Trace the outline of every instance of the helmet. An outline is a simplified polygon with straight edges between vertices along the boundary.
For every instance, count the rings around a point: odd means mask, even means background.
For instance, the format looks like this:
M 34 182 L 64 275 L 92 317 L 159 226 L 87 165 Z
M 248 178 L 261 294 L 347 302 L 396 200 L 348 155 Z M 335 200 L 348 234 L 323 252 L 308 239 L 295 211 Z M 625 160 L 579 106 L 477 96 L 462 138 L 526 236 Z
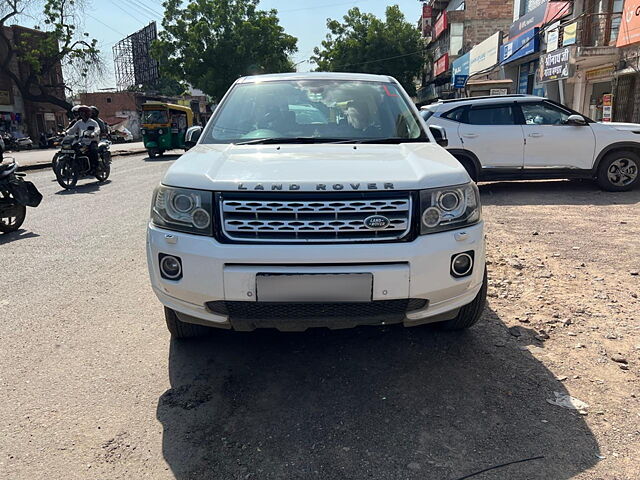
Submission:
M 90 107 L 85 105 L 81 105 L 79 106 L 78 107 L 78 112 L 84 111 L 88 111 L 90 114 L 91 110 Z
M 99 114 L 99 110 L 98 108 L 94 106 L 91 106 L 89 107 L 92 111 L 93 112 L 97 114 Z
M 71 110 L 72 113 L 78 113 L 79 110 L 81 106 L 80 105 L 76 105 L 72 107 Z

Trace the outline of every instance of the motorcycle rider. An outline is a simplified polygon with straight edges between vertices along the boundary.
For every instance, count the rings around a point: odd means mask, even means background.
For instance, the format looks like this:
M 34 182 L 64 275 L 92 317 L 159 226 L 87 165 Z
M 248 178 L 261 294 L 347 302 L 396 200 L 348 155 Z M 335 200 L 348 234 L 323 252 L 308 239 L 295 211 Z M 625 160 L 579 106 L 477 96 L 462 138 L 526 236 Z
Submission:
M 88 144 L 88 156 L 91 163 L 91 167 L 95 171 L 98 165 L 98 141 L 100 137 L 101 130 L 99 125 L 95 120 L 91 118 L 91 108 L 85 105 L 80 105 L 78 111 L 80 118 L 67 130 L 66 134 L 69 135 L 82 136 L 83 143 Z M 90 134 L 89 133 L 92 129 L 94 133 Z M 91 129 L 88 127 L 94 127 Z
M 97 122 L 99 126 L 101 131 L 100 136 L 100 138 L 106 138 L 108 135 L 109 130 L 107 125 L 99 116 L 99 110 L 96 106 L 93 106 L 89 107 L 91 110 L 91 118 Z

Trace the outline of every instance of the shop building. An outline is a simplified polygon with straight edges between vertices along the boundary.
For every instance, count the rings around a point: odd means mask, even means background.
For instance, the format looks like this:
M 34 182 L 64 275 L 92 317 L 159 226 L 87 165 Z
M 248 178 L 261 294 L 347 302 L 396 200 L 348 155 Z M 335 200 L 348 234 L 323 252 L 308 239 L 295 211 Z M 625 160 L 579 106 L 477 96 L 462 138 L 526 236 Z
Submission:
M 418 104 L 426 104 L 438 98 L 453 98 L 458 92 L 453 82 L 452 70 L 454 63 L 459 67 L 461 58 L 465 59 L 465 54 L 470 53 L 473 48 L 508 26 L 512 20 L 512 5 L 508 2 L 501 2 L 497 0 L 430 0 L 423 3 L 422 30 L 426 45 L 427 59 L 416 100 Z M 469 61 L 471 67 L 476 63 Z M 497 49 L 495 55 L 497 60 Z
M 18 136 L 29 136 L 35 141 L 42 132 L 56 131 L 58 126 L 66 123 L 66 110 L 59 106 L 43 102 L 35 102 L 24 99 L 15 83 L 8 75 L 0 73 L 0 131 L 10 132 Z M 48 93 L 64 101 L 65 95 L 62 68 L 59 60 L 45 78 L 40 79 Z M 15 25 L 3 29 L 4 36 L 11 42 L 26 41 L 36 35 L 46 35 L 46 33 Z M 8 66 L 11 73 L 22 78 L 31 73 L 30 67 L 15 55 Z M 5 45 L 0 42 L 0 59 L 6 58 L 7 53 Z
M 620 59 L 616 66 L 613 77 L 613 93 L 611 97 L 613 116 L 613 121 L 640 123 L 640 16 L 636 13 L 640 11 L 640 0 L 625 0 L 619 26 L 616 45 L 620 50 Z

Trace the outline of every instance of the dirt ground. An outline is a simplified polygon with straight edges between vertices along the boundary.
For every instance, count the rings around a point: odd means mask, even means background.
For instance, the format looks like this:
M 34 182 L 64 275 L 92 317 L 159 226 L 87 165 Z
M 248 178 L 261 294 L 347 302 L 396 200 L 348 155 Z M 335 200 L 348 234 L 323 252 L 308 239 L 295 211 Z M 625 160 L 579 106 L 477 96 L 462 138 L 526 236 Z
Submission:
M 494 342 L 500 348 L 516 347 L 528 351 L 551 371 L 570 395 L 590 405 L 580 414 L 599 445 L 598 464 L 575 478 L 594 479 L 640 479 L 640 311 L 640 190 L 621 194 L 602 192 L 588 182 L 544 182 L 488 183 L 481 186 L 487 231 L 488 255 L 490 276 L 488 320 L 498 316 L 505 332 Z M 548 409 L 561 408 L 548 404 Z
M 115 160 L 110 183 L 100 186 L 88 182 L 72 193 L 61 192 L 49 171 L 28 173 L 46 198 L 37 209 L 30 209 L 22 232 L 0 238 L 0 479 L 131 480 L 266 480 L 270 479 L 373 480 L 636 480 L 640 478 L 640 275 L 640 190 L 618 194 L 602 192 L 593 183 L 568 181 L 492 183 L 480 185 L 486 224 L 490 283 L 487 307 L 478 325 L 461 334 L 429 328 L 369 327 L 335 331 L 316 329 L 301 333 L 221 331 L 209 338 L 183 342 L 169 340 L 159 303 L 149 287 L 145 253 L 145 232 L 152 190 L 175 157 L 151 161 L 139 155 Z M 580 411 L 548 403 L 565 399 L 572 395 Z

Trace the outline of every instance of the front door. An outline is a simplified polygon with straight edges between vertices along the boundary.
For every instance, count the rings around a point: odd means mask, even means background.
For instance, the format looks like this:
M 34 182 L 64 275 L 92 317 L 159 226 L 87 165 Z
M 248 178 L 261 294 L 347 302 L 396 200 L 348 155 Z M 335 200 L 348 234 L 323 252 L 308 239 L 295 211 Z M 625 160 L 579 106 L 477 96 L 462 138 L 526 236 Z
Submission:
M 544 101 L 528 103 L 520 103 L 524 122 L 522 126 L 525 138 L 524 155 L 524 169 L 544 168 L 549 169 L 591 169 L 593 162 L 595 147 L 595 136 L 589 124 L 583 126 L 567 125 L 567 119 L 571 113 L 554 104 Z
M 458 130 L 459 135 L 465 149 L 475 154 L 478 158 L 483 169 L 504 168 L 523 168 L 524 140 L 522 126 L 517 123 L 513 103 L 501 103 L 485 105 L 475 105 L 468 109 Z

